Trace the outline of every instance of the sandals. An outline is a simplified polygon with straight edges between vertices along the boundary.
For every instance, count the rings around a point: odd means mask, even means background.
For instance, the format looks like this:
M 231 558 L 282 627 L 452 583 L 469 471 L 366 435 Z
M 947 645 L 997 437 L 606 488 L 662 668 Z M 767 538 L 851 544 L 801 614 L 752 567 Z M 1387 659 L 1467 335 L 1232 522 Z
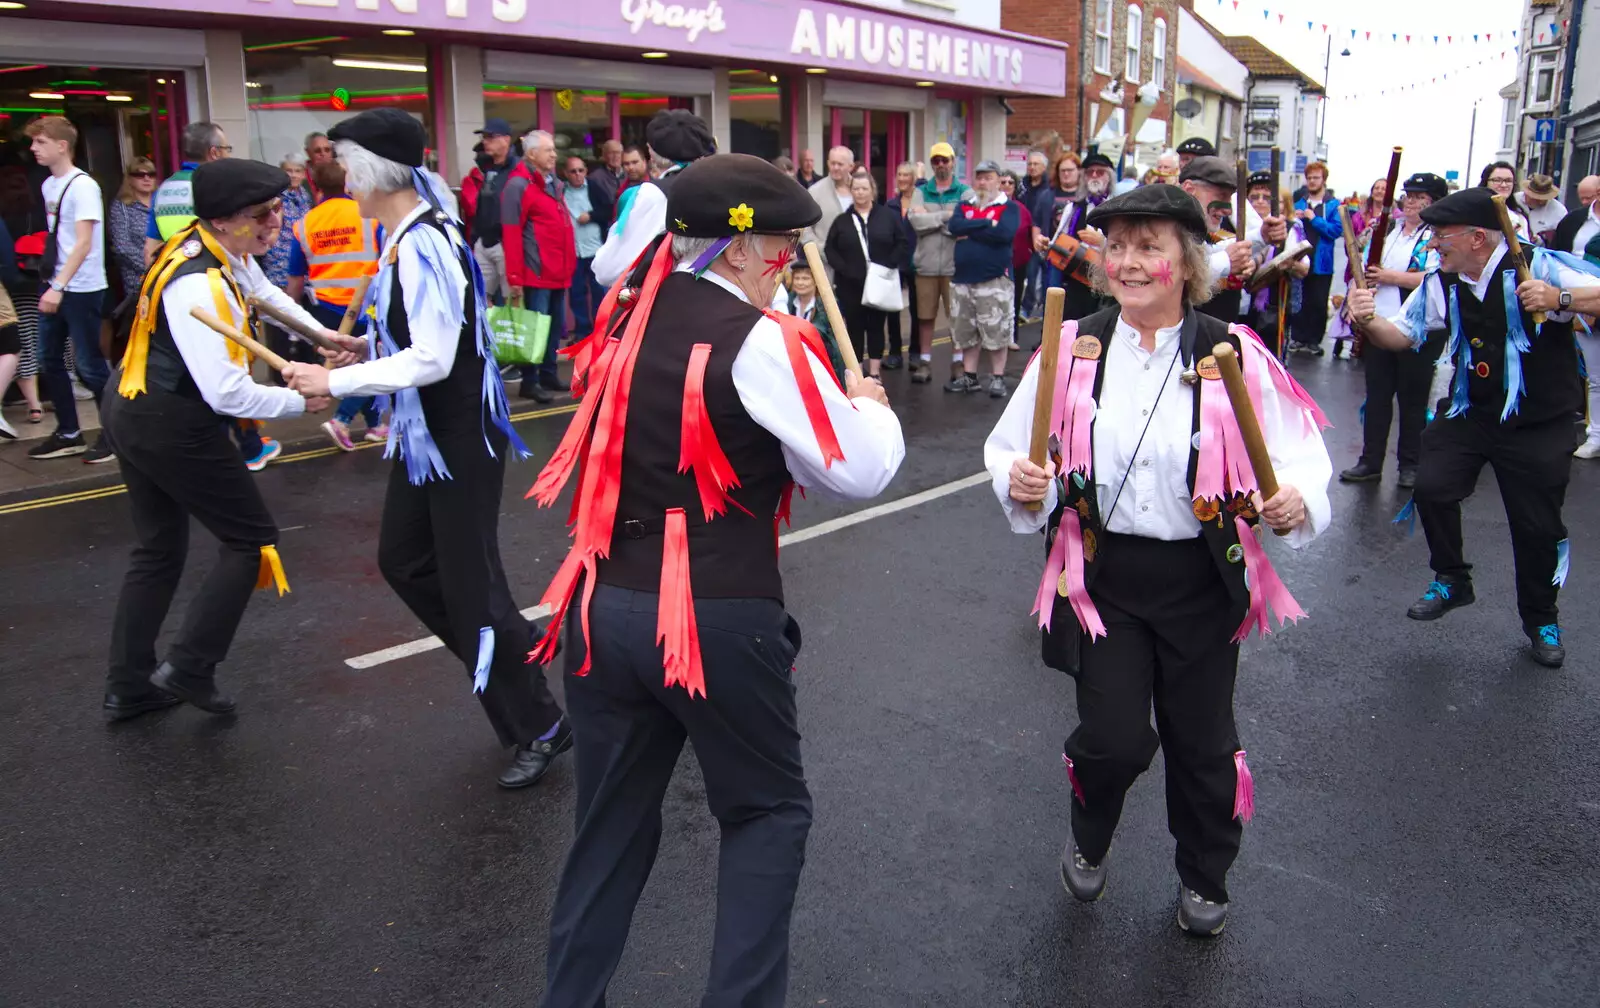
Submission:
M 31 424 L 38 424 L 42 422 L 43 416 L 43 411 L 41 407 L 36 409 L 29 409 L 28 414 L 28 422 Z

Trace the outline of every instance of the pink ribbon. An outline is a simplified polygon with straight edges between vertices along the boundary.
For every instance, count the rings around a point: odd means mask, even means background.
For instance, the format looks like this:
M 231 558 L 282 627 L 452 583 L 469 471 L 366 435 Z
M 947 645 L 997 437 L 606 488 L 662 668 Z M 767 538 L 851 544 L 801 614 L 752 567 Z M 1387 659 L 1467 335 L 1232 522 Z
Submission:
M 1068 352 L 1057 356 L 1057 371 L 1054 383 L 1049 432 L 1057 436 L 1065 445 L 1067 425 L 1067 408 L 1071 400 L 1068 391 L 1073 359 L 1070 353 L 1070 347 L 1077 334 L 1077 321 L 1069 321 L 1062 323 L 1060 339 L 1068 348 Z
M 1086 802 L 1082 788 L 1076 776 L 1074 762 L 1070 757 L 1063 754 L 1063 757 L 1072 791 L 1080 805 L 1086 806 Z
M 1226 429 L 1233 420 L 1232 411 L 1224 388 L 1219 380 L 1201 380 L 1200 385 L 1201 407 L 1200 442 L 1194 487 L 1195 500 L 1216 500 L 1220 503 L 1226 496 L 1225 441 Z
M 1278 625 L 1303 618 L 1305 613 L 1291 595 L 1277 574 L 1254 530 L 1244 518 L 1235 516 L 1235 526 L 1243 553 L 1251 600 L 1247 613 L 1232 639 L 1233 643 L 1242 641 L 1254 630 L 1263 635 L 1271 633 L 1270 614 L 1276 614 Z
M 1065 472 L 1091 473 L 1093 468 L 1092 431 L 1096 405 L 1092 395 L 1099 364 L 1097 360 L 1078 359 L 1072 369 L 1067 395 L 1070 403 L 1070 431 L 1063 441 L 1067 449 L 1064 464 Z
M 1253 777 L 1246 763 L 1246 751 L 1240 750 L 1235 753 L 1233 758 L 1236 771 L 1236 789 L 1233 813 L 1233 817 L 1247 823 L 1254 817 L 1254 794 Z M 1071 764 L 1069 759 L 1069 777 L 1071 772 Z
M 1058 533 L 1058 541 L 1064 538 L 1066 545 L 1065 571 L 1068 585 L 1068 599 L 1082 629 L 1093 639 L 1107 635 L 1106 627 L 1086 589 L 1085 563 L 1079 515 L 1075 509 L 1065 508 Z
M 1240 337 L 1246 383 L 1259 418 L 1262 412 L 1260 390 L 1269 379 L 1278 393 L 1303 409 L 1318 428 L 1332 427 L 1331 423 L 1312 397 L 1292 376 L 1251 329 L 1242 325 L 1232 325 L 1229 330 Z
M 1076 517 L 1076 512 L 1069 508 L 1064 512 L 1062 528 L 1058 528 L 1054 541 L 1048 552 L 1046 566 L 1037 593 L 1032 613 L 1039 615 L 1039 626 L 1047 632 L 1051 629 L 1051 625 L 1058 582 L 1065 565 L 1066 550 L 1064 525 L 1065 514 L 1069 513 Z

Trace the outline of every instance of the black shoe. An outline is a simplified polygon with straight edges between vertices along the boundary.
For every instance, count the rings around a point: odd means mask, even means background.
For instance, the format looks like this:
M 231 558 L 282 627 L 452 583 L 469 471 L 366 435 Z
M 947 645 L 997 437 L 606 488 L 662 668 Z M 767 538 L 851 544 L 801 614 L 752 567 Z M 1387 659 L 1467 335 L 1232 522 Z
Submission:
M 1204 937 L 1211 937 L 1221 934 L 1224 928 L 1228 911 L 1228 903 L 1216 903 L 1205 899 L 1193 890 L 1180 886 L 1178 921 L 1180 928 L 1189 934 Z
M 1381 468 L 1369 464 L 1365 460 L 1361 460 L 1351 467 L 1341 472 L 1339 478 L 1341 482 L 1366 482 L 1379 480 L 1383 477 Z
M 891 354 L 882 359 L 882 368 L 886 370 L 900 370 L 904 365 L 904 361 L 902 355 L 898 354 Z
M 53 433 L 41 443 L 29 450 L 27 454 L 29 458 L 38 460 L 59 458 L 82 454 L 88 450 L 86 442 L 81 433 L 66 438 L 58 431 Z
M 1402 489 L 1414 489 L 1416 482 L 1416 468 L 1401 468 L 1398 473 L 1397 486 Z
M 1555 622 L 1526 631 L 1529 637 L 1531 646 L 1531 657 L 1540 665 L 1551 668 L 1561 668 L 1564 662 L 1565 653 L 1559 626 Z
M 1075 839 L 1070 839 L 1062 854 L 1060 872 L 1062 882 L 1067 891 L 1080 902 L 1094 902 L 1100 899 L 1105 889 L 1107 874 L 1104 864 L 1092 865 L 1083 858 L 1076 845 Z
M 968 393 L 981 391 L 983 387 L 975 376 L 964 374 L 953 378 L 943 386 L 945 392 Z
M 222 715 L 235 713 L 236 705 L 234 700 L 218 690 L 213 676 L 196 676 L 177 669 L 166 661 L 150 677 L 151 684 L 158 689 L 209 713 Z
M 101 438 L 83 454 L 82 461 L 86 464 L 94 465 L 114 461 L 116 457 L 115 454 L 107 444 L 104 438 Z
M 554 394 L 543 388 L 537 381 L 529 380 L 523 380 L 519 389 L 519 397 L 543 404 L 554 402 Z
M 547 390 L 555 392 L 570 392 L 571 388 L 570 383 L 558 375 L 554 377 L 547 377 L 541 378 L 539 383 L 541 387 Z
M 1440 618 L 1450 610 L 1471 604 L 1476 600 L 1471 580 L 1463 579 L 1458 581 L 1439 578 L 1431 583 L 1422 597 L 1408 609 L 1407 616 L 1413 620 L 1428 621 Z
M 132 695 L 125 695 L 109 692 L 104 697 L 103 708 L 107 714 L 107 720 L 113 722 L 125 720 L 150 712 L 166 709 L 181 704 L 182 699 L 151 687 L 143 693 Z
M 549 739 L 541 741 L 537 740 L 524 747 L 517 747 L 511 764 L 497 779 L 501 787 L 512 789 L 526 787 L 537 783 L 547 772 L 555 756 L 572 748 L 572 733 L 569 723 L 564 714 L 558 724 L 556 733 Z

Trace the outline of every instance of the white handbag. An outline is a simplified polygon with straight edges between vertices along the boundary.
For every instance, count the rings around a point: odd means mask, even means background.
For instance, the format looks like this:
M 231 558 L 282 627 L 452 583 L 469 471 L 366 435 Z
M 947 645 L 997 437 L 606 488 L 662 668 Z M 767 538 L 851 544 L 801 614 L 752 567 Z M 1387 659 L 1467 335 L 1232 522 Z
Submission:
M 870 258 L 864 224 L 860 216 L 852 210 L 851 215 L 857 229 L 867 270 L 862 300 L 864 306 L 886 312 L 897 313 L 905 308 L 904 294 L 899 273 L 895 268 L 873 263 Z

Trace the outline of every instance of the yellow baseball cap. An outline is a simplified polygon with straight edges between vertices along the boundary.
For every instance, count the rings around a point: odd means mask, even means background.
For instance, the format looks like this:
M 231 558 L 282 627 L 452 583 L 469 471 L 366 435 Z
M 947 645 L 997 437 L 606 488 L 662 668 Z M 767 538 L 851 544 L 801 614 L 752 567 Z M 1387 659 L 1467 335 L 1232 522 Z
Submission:
M 931 146 L 929 153 L 929 159 L 942 156 L 954 161 L 955 155 L 953 148 L 948 142 L 937 142 Z

